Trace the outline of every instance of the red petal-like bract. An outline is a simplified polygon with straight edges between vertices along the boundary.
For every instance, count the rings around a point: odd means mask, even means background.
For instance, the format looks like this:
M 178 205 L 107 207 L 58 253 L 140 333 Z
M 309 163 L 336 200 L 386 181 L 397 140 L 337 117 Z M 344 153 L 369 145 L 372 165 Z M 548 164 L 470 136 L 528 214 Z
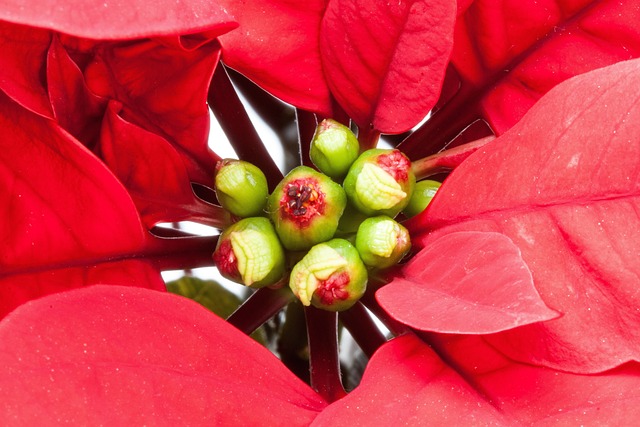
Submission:
M 463 90 L 471 103 L 480 93 L 482 113 L 498 134 L 503 133 L 517 122 L 542 95 L 559 83 L 573 76 L 620 61 L 640 56 L 640 34 L 637 30 L 637 24 L 640 20 L 640 8 L 635 0 L 537 0 L 505 0 L 498 3 L 492 0 L 476 0 L 457 21 L 452 62 L 463 80 Z
M 0 317 L 29 299 L 70 288 L 103 282 L 108 279 L 116 283 L 160 289 L 164 287 L 158 272 L 142 262 L 127 261 L 117 268 L 112 262 L 140 253 L 149 242 L 150 237 L 143 228 L 135 208 L 127 192 L 99 160 L 53 122 L 27 111 L 0 92 L 0 127 L 3 131 L 0 147 L 0 202 L 3 214 L 0 229 L 3 244 L 0 253 Z
M 67 423 L 73 425 L 252 425 L 306 425 L 327 405 L 317 394 L 293 375 L 267 350 L 195 302 L 170 294 L 137 288 L 113 286 L 95 286 L 88 288 L 54 295 L 23 305 L 0 323 L 0 425 L 37 425 L 46 422 Z
M 94 93 L 105 98 L 116 100 L 122 104 L 122 109 L 119 113 L 124 119 L 167 140 L 180 153 L 192 181 L 213 185 L 212 173 L 217 159 L 207 148 L 209 128 L 209 113 L 206 102 L 207 91 L 219 54 L 218 44 L 211 42 L 194 49 L 188 48 L 173 38 L 121 43 L 101 43 L 92 50 L 91 61 L 84 71 L 87 87 Z
M 404 278 L 396 278 L 377 292 L 376 297 L 383 308 L 394 318 L 414 328 L 429 331 L 448 333 L 485 334 L 511 329 L 521 325 L 557 318 L 557 313 L 546 307 L 535 289 L 530 272 L 520 255 L 519 249 L 505 236 L 499 233 L 461 232 L 448 234 L 433 240 L 427 240 L 424 248 L 402 270 Z
M 188 34 L 209 31 L 217 35 L 233 29 L 236 25 L 220 6 L 213 2 L 205 2 L 198 0 L 183 0 L 179 2 L 172 0 L 158 0 L 151 2 L 144 0 L 104 0 L 99 3 L 80 0 L 54 0 L 40 1 L 6 0 L 0 9 L 0 20 L 54 30 L 64 33 L 92 39 L 121 39 L 174 34 Z
M 437 101 L 453 42 L 453 27 L 456 11 L 455 2 L 444 0 L 415 0 L 392 2 L 380 2 L 364 0 L 331 0 L 328 5 L 322 24 L 320 39 L 321 58 L 327 80 L 333 94 L 342 107 L 360 127 L 371 128 L 384 133 L 400 133 L 418 124 Z
M 496 334 L 487 339 L 510 357 L 529 363 L 540 364 L 580 373 L 598 372 L 615 367 L 629 360 L 640 360 L 640 318 L 636 312 L 640 302 L 640 230 L 637 226 L 640 209 L 640 164 L 637 159 L 640 136 L 640 60 L 631 60 L 579 76 L 557 86 L 539 101 L 516 126 L 472 155 L 449 176 L 427 210 L 408 225 L 413 231 L 432 230 L 428 240 L 458 231 L 490 231 L 505 234 L 519 247 L 524 261 L 531 271 L 535 286 L 547 306 L 561 313 L 563 317 Z M 452 263 L 458 262 L 453 254 L 440 254 Z M 499 269 L 495 276 L 505 273 Z
M 237 70 L 275 96 L 297 107 L 319 113 L 326 116 L 330 115 L 332 111 L 329 90 L 322 71 L 318 43 L 320 23 L 326 4 L 328 0 L 308 0 L 304 1 L 276 0 L 247 1 L 243 0 L 218 0 L 239 24 L 239 28 L 222 36 L 220 40 L 223 47 L 223 59 L 224 63 Z
M 102 157 L 114 173 L 127 188 L 136 205 L 145 224 L 149 229 L 160 222 L 176 222 L 184 220 L 194 220 L 199 210 L 201 215 L 203 223 L 214 221 L 216 212 L 214 208 L 197 199 L 191 188 L 191 183 L 183 159 L 175 147 L 162 137 L 132 124 L 123 119 L 119 114 L 122 106 L 113 100 L 106 112 L 103 123 L 100 145 Z
M 456 342 L 456 354 L 461 356 L 460 374 L 443 362 L 433 350 L 414 336 L 407 335 L 397 338 L 386 344 L 371 358 L 359 387 L 346 397 L 332 404 L 317 417 L 312 426 L 320 426 L 455 425 L 496 425 L 503 426 L 526 425 L 629 425 L 640 416 L 640 370 L 637 365 L 621 368 L 606 374 L 591 376 L 574 375 L 543 368 L 517 364 L 504 358 L 476 340 Z

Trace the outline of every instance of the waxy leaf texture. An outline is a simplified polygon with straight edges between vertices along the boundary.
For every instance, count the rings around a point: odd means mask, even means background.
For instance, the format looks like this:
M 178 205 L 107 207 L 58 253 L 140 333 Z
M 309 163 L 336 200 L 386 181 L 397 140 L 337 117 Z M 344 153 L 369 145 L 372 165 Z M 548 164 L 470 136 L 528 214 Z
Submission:
M 6 0 L 0 10 L 0 20 L 53 30 L 90 39 L 120 39 L 177 34 L 188 34 L 208 31 L 215 36 L 235 28 L 237 24 L 214 2 L 203 2 L 199 0 L 185 0 L 178 2 L 171 0 L 161 0 L 150 2 L 143 0 L 105 0 L 98 3 L 79 0 L 58 0 L 38 1 Z
M 453 27 L 456 11 L 454 2 L 443 0 L 419 0 L 391 2 L 374 2 L 363 0 L 331 0 L 328 5 L 322 23 L 320 38 L 320 47 L 322 63 L 331 92 L 342 107 L 360 127 L 386 133 L 400 133 L 418 124 L 437 101 L 452 45 Z
M 164 287 L 158 271 L 145 263 L 129 260 L 119 264 L 114 262 L 140 253 L 148 246 L 151 237 L 143 227 L 134 205 L 127 192 L 102 163 L 54 122 L 31 113 L 0 92 L 0 127 L 4 133 L 0 148 L 0 204 L 3 208 L 3 220 L 0 225 L 0 234 L 3 238 L 3 249 L 0 254 L 0 317 L 31 298 L 76 287 L 99 283 L 108 279 L 113 283 L 134 285 L 159 289 Z
M 499 355 L 485 344 L 478 344 L 479 338 L 453 339 L 449 347 L 455 347 L 455 355 L 465 355 L 467 360 L 461 360 L 458 373 L 438 357 L 441 345 L 437 343 L 436 351 L 414 336 L 406 335 L 394 339 L 382 347 L 370 360 L 360 386 L 346 397 L 333 403 L 317 417 L 312 426 L 429 425 L 490 425 L 507 426 L 530 425 L 628 425 L 640 415 L 636 402 L 639 397 L 640 371 L 637 366 L 624 367 L 600 376 L 585 376 L 568 374 L 549 369 L 518 364 Z
M 0 424 L 37 425 L 46 420 L 75 425 L 283 425 L 307 425 L 327 405 L 314 391 L 295 377 L 267 350 L 195 302 L 172 294 L 130 287 L 110 286 L 95 286 L 85 289 L 57 294 L 23 305 L 0 323 L 0 364 L 4 367 L 0 373 Z
M 535 289 L 530 271 L 522 259 L 518 248 L 505 236 L 499 233 L 462 232 L 448 234 L 433 240 L 424 241 L 425 246 L 402 270 L 403 277 L 396 277 L 393 281 L 376 292 L 376 298 L 384 309 L 395 319 L 417 329 L 445 333 L 485 334 L 511 329 L 521 325 L 552 319 L 559 315 L 546 307 Z
M 511 130 L 474 153 L 449 176 L 427 210 L 410 225 L 412 232 L 431 231 L 425 241 L 460 231 L 496 232 L 504 234 L 520 249 L 523 259 L 531 272 L 536 289 L 547 306 L 562 314 L 560 318 L 521 327 L 487 337 L 492 344 L 514 359 L 580 373 L 601 372 L 631 360 L 640 360 L 640 317 L 636 314 L 640 301 L 640 263 L 640 229 L 636 226 L 640 209 L 640 168 L 637 155 L 640 136 L 640 60 L 631 60 L 573 78 L 550 91 Z M 456 263 L 456 250 L 440 255 Z M 498 268 L 496 275 L 504 274 Z
M 246 1 L 242 0 L 220 0 L 219 2 L 239 24 L 239 28 L 221 37 L 224 63 L 240 72 L 273 95 L 297 107 L 327 115 L 331 114 L 332 108 L 329 90 L 322 69 L 318 44 L 320 24 L 328 0 L 311 0 L 300 2 L 285 0 Z
M 640 8 L 635 0 L 523 0 L 508 0 L 497 2 L 490 0 L 475 0 L 456 23 L 455 40 L 451 61 L 461 78 L 464 101 L 456 104 L 456 108 L 479 99 L 481 114 L 499 135 L 515 124 L 538 99 L 557 84 L 573 76 L 595 69 L 640 56 L 640 34 L 636 31 L 640 17 Z

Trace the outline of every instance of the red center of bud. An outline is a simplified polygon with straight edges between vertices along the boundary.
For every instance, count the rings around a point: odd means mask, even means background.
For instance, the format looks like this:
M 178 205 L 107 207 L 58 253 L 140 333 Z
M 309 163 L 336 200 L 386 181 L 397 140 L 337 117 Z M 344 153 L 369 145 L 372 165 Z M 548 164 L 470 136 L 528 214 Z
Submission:
M 350 277 L 348 273 L 344 272 L 338 272 L 333 274 L 327 279 L 319 283 L 315 292 L 322 304 L 329 305 L 333 304 L 337 300 L 345 300 L 349 298 L 349 292 L 345 289 L 350 281 Z
M 280 205 L 285 216 L 301 225 L 306 225 L 314 216 L 323 214 L 325 205 L 325 194 L 319 189 L 319 185 L 317 181 L 312 179 L 298 179 L 290 182 L 284 186 L 283 191 L 284 195 L 281 200 Z
M 234 254 L 230 239 L 227 239 L 221 243 L 218 249 L 213 253 L 213 259 L 221 274 L 230 277 L 240 278 L 240 274 L 238 270 L 237 259 L 236 255 Z
M 408 181 L 408 172 L 412 166 L 410 162 L 398 149 L 386 154 L 379 155 L 376 160 L 379 167 L 380 167 L 392 176 L 399 183 Z

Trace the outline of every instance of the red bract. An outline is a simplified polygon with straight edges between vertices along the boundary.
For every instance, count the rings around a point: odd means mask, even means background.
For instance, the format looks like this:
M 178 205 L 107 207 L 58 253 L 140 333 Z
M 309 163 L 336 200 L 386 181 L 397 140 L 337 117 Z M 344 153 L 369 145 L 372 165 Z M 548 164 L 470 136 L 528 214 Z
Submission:
M 547 305 L 562 314 L 561 318 L 531 325 L 489 337 L 491 343 L 514 359 L 579 372 L 600 372 L 630 360 L 640 360 L 640 338 L 635 332 L 639 327 L 636 309 L 640 299 L 637 257 L 640 253 L 640 236 L 635 226 L 640 193 L 639 168 L 636 143 L 640 138 L 639 75 L 640 61 L 634 60 L 579 76 L 552 90 L 509 132 L 477 151 L 449 176 L 426 212 L 414 222 L 413 232 L 431 230 L 425 244 L 437 237 L 461 231 L 499 232 L 509 237 L 521 251 L 522 258 L 531 271 L 536 288 Z M 456 257 L 457 250 L 447 253 L 447 260 Z M 504 274 L 496 264 L 496 276 Z
M 370 2 L 355 0 L 245 2 L 232 0 L 205 5 L 191 0 L 92 5 L 56 0 L 53 4 L 7 5 L 0 13 L 3 55 L 0 59 L 0 204 L 3 216 L 0 227 L 0 316 L 14 310 L 0 322 L 0 424 L 30 424 L 56 419 L 78 424 L 390 425 L 395 423 L 527 425 L 531 424 L 638 423 L 639 372 L 640 236 L 636 226 L 639 211 L 640 59 L 581 75 L 550 89 L 570 76 L 636 55 L 638 13 L 631 1 L 527 2 L 444 1 Z M 159 271 L 210 266 L 216 239 L 153 227 L 160 222 L 192 220 L 224 229 L 230 215 L 194 194 L 216 202 L 211 187 L 217 155 L 207 148 L 209 117 L 206 95 L 237 153 L 261 166 L 272 189 L 282 175 L 261 145 L 218 56 L 269 92 L 296 106 L 297 142 L 288 126 L 280 135 L 306 162 L 313 126 L 324 115 L 359 125 L 361 149 L 375 144 L 379 132 L 397 133 L 412 127 L 430 112 L 429 119 L 401 143 L 418 177 L 453 168 L 426 212 L 404 223 L 412 231 L 413 260 L 385 272 L 371 270 L 369 290 L 357 304 L 340 314 L 296 306 L 288 289 L 263 288 L 252 294 L 225 323 L 192 302 L 165 293 Z M 360 385 L 348 394 L 342 388 L 338 347 L 338 320 L 371 358 Z M 280 360 L 238 331 L 249 334 L 289 304 L 282 325 L 271 344 Z M 260 114 L 286 116 L 279 101 L 247 91 Z M 370 309 L 397 337 L 388 343 L 365 310 Z M 462 131 L 452 145 L 494 133 L 499 135 L 441 152 Z M 487 118 L 491 130 L 472 122 Z M 233 78 L 245 88 L 249 84 L 234 72 Z
M 434 342 L 436 350 L 410 335 L 397 338 L 382 347 L 371 360 L 359 388 L 346 397 L 332 404 L 317 417 L 312 426 L 395 425 L 498 425 L 502 426 L 525 425 L 541 425 L 630 424 L 639 418 L 640 412 L 635 402 L 639 399 L 640 371 L 636 365 L 624 367 L 600 376 L 582 376 L 516 363 L 503 357 L 476 339 L 450 339 L 451 343 Z M 445 364 L 438 354 L 445 355 L 448 348 L 454 348 L 456 358 Z M 457 372 L 451 368 L 451 364 L 457 367 Z
M 187 34 L 212 31 L 217 34 L 228 31 L 236 26 L 222 8 L 214 3 L 206 3 L 196 0 L 189 0 L 178 2 L 171 0 L 161 0 L 150 3 L 144 0 L 107 0 L 99 4 L 85 2 L 81 0 L 55 0 L 51 1 L 34 1 L 26 3 L 21 1 L 10 1 L 4 4 L 0 12 L 0 20 L 54 30 L 91 39 L 120 39 L 164 35 Z
M 239 25 L 238 31 L 231 32 L 220 38 L 224 50 L 223 59 L 226 64 L 244 74 L 270 93 L 298 107 L 330 116 L 332 110 L 329 91 L 322 70 L 318 45 L 320 22 L 328 0 L 310 0 L 303 2 L 295 2 L 284 0 L 245 1 L 233 0 L 223 0 L 219 2 L 224 5 Z
M 4 320 L 0 327 L 0 360 L 3 366 L 0 376 L 0 420 L 20 425 L 34 425 L 46 420 L 79 425 L 139 425 L 148 424 L 177 425 L 307 425 L 326 404 L 321 398 L 280 364 L 278 360 L 264 348 L 194 302 L 174 295 L 135 288 L 114 286 L 96 286 L 89 289 L 59 294 L 25 305 Z
M 133 202 L 124 188 L 100 161 L 54 122 L 27 111 L 3 94 L 0 94 L 1 115 L 0 124 L 4 134 L 0 147 L 0 182 L 4 183 L 0 192 L 0 205 L 4 207 L 0 231 L 3 242 L 3 249 L 0 255 L 0 279 L 3 283 L 0 314 L 5 314 L 27 300 L 58 291 L 107 281 L 114 283 L 164 289 L 158 269 L 148 263 L 153 255 L 173 246 L 175 251 L 188 250 L 181 242 L 160 241 L 154 238 L 143 228 Z M 139 256 L 147 261 L 132 261 Z M 120 259 L 122 265 L 113 264 Z
M 451 61 L 460 75 L 463 85 L 462 96 L 470 100 L 480 95 L 482 115 L 499 135 L 503 133 L 517 122 L 540 97 L 554 86 L 570 77 L 623 60 L 638 57 L 640 53 L 640 36 L 636 30 L 640 12 L 635 1 L 582 0 L 577 2 L 564 0 L 530 1 L 511 0 L 501 1 L 498 6 L 494 1 L 476 0 L 457 21 L 455 33 L 455 43 Z
M 491 333 L 510 329 L 523 325 L 548 320 L 559 315 L 546 307 L 535 289 L 530 271 L 520 255 L 519 250 L 506 236 L 496 233 L 461 232 L 450 234 L 424 242 L 425 248 L 404 267 L 402 273 L 404 277 L 398 277 L 376 293 L 376 297 L 382 306 L 396 319 L 417 329 L 446 333 Z
M 331 0 L 328 5 L 322 22 L 320 44 L 322 62 L 332 94 L 353 120 L 362 128 L 387 133 L 399 133 L 409 129 L 421 121 L 437 101 L 452 42 L 452 28 L 455 15 L 455 3 L 447 0 L 426 0 L 391 3 L 360 0 Z

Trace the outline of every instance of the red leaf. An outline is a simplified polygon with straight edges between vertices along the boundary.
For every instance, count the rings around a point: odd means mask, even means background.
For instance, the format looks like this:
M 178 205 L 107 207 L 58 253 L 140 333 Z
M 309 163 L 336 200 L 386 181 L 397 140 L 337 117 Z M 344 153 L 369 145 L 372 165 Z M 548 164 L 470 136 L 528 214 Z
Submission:
M 486 399 L 492 402 L 501 412 L 518 420 L 524 425 L 633 425 L 640 416 L 640 368 L 638 364 L 632 363 L 599 375 L 579 375 L 560 372 L 550 369 L 515 363 L 511 360 L 503 356 L 479 337 L 467 336 L 440 336 L 430 336 L 429 342 L 437 348 L 438 353 L 444 355 L 470 383 L 474 384 L 486 394 Z
M 640 61 L 634 60 L 582 75 L 560 85 L 543 97 L 513 129 L 473 154 L 449 176 L 427 210 L 410 225 L 415 233 L 421 228 L 435 230 L 428 239 L 458 231 L 494 231 L 506 235 L 519 247 L 525 262 L 531 271 L 536 288 L 547 305 L 564 315 L 559 319 L 523 327 L 491 336 L 491 342 L 510 357 L 529 363 L 544 365 L 577 372 L 599 372 L 619 365 L 629 360 L 640 360 L 640 321 L 636 309 L 640 303 L 640 232 L 637 226 L 640 199 L 640 172 L 637 153 L 637 142 L 640 138 Z
M 47 83 L 50 103 L 50 107 L 53 111 L 53 116 L 61 127 L 70 133 L 90 149 L 94 149 L 99 137 L 102 118 L 108 100 L 91 92 L 88 88 L 81 69 L 71 57 L 58 36 L 53 34 L 46 61 Z
M 2 52 L 0 56 L 0 87 L 7 95 L 26 108 L 44 116 L 51 117 L 52 113 L 47 93 L 46 84 L 42 78 L 42 74 L 47 53 L 51 40 L 50 32 L 8 23 L 0 21 L 0 48 Z
M 330 96 L 322 70 L 318 45 L 320 21 L 328 0 L 308 0 L 304 2 L 298 2 L 287 0 L 264 0 L 256 2 L 250 2 L 238 0 L 219 0 L 240 25 L 238 29 L 226 34 L 220 38 L 223 49 L 223 61 L 232 68 L 237 70 L 275 96 L 297 107 L 329 116 L 331 112 Z
M 409 335 L 393 339 L 378 350 L 371 358 L 359 386 L 344 398 L 328 406 L 314 421 L 313 426 L 358 426 L 373 425 L 377 426 L 408 425 L 506 425 L 502 420 L 502 415 L 488 403 L 459 376 L 450 368 L 427 346 L 415 337 Z
M 490 0 L 475 0 L 457 22 L 452 62 L 460 74 L 468 97 L 467 104 L 480 95 L 482 113 L 498 134 L 503 133 L 517 122 L 540 97 L 554 86 L 570 77 L 623 60 L 640 56 L 640 34 L 637 30 L 637 24 L 640 20 L 640 10 L 634 0 L 588 0 L 574 1 L 562 0 L 530 1 L 512 0 L 502 1 L 498 4 Z M 454 116 L 460 112 L 450 111 Z
M 455 2 L 443 0 L 424 0 L 402 1 L 395 3 L 360 0 L 332 0 L 327 7 L 322 23 L 320 42 L 322 63 L 331 91 L 341 105 L 360 127 L 371 128 L 386 133 L 400 133 L 418 124 L 437 101 L 451 50 L 456 7 Z
M 0 399 L 3 403 L 0 412 L 2 424 L 34 425 L 45 419 L 80 425 L 141 425 L 145 424 L 188 425 L 218 424 L 256 425 L 307 425 L 326 404 L 319 396 L 292 374 L 267 350 L 196 303 L 175 295 L 136 288 L 111 286 L 95 286 L 85 289 L 59 294 L 23 305 L 0 323 Z
M 0 142 L 0 182 L 6 183 L 0 188 L 0 206 L 4 207 L 3 220 L 0 224 L 0 233 L 3 237 L 3 250 L 0 254 L 0 265 L 3 273 L 18 271 L 36 265 L 54 266 L 69 259 L 93 259 L 119 252 L 137 250 L 143 246 L 147 238 L 133 204 L 127 193 L 98 159 L 51 121 L 36 116 L 24 110 L 0 93 L 0 126 L 5 135 Z
M 47 295 L 92 285 L 108 283 L 113 285 L 132 286 L 162 291 L 166 290 L 166 286 L 157 269 L 149 262 L 141 260 L 120 260 L 113 262 L 103 262 L 95 264 L 87 262 L 85 266 L 75 267 L 64 267 L 38 272 L 36 267 L 29 272 L 20 274 L 15 274 L 0 278 L 1 297 L 0 302 L 0 319 L 17 307 L 31 300 Z
M 104 118 L 101 142 L 101 154 L 107 164 L 128 190 L 140 212 L 142 218 L 149 229 L 160 222 L 175 222 L 198 219 L 203 223 L 221 227 L 225 215 L 218 207 L 204 203 L 194 195 L 184 162 L 175 148 L 164 138 L 140 128 L 122 119 L 118 114 L 121 107 L 117 102 L 111 101 Z
M 465 346 L 461 345 L 448 355 L 462 359 L 462 375 L 457 373 L 441 360 L 431 348 L 412 335 L 397 338 L 386 344 L 371 358 L 359 387 L 346 397 L 333 403 L 317 417 L 312 426 L 397 425 L 544 425 L 632 425 L 640 415 L 640 369 L 635 364 L 606 374 L 591 376 L 574 375 L 537 367 L 517 364 L 503 358 L 477 339 Z
M 383 308 L 395 319 L 417 329 L 446 333 L 486 334 L 514 328 L 518 326 L 554 318 L 557 314 L 545 306 L 534 287 L 530 272 L 520 255 L 519 249 L 506 236 L 496 233 L 461 232 L 448 234 L 442 237 L 425 242 L 425 247 L 403 269 L 404 278 L 396 278 L 377 292 L 376 297 Z
M 44 28 L 91 39 L 124 39 L 163 35 L 190 34 L 207 31 L 212 32 L 211 38 L 235 28 L 235 24 L 220 6 L 215 3 L 192 0 L 185 0 L 178 2 L 171 0 L 159 0 L 152 2 L 141 0 L 112 0 L 96 3 L 79 0 L 48 0 L 46 1 L 32 1 L 27 4 L 22 1 L 13 1 L 5 2 L 0 10 L 0 19 L 15 23 Z
M 131 43 L 101 43 L 92 50 L 92 60 L 85 70 L 86 86 L 95 94 L 105 98 L 116 100 L 123 104 L 122 118 L 162 137 L 171 142 L 182 157 L 191 180 L 212 186 L 214 165 L 218 158 L 208 149 L 209 113 L 206 102 L 208 86 L 218 60 L 219 50 L 215 43 L 210 43 L 197 49 L 190 50 L 173 44 L 168 40 L 147 40 Z
M 99 283 L 128 284 L 159 289 L 164 287 L 158 271 L 162 264 L 155 263 L 152 269 L 147 262 L 155 253 L 162 253 L 169 261 L 184 256 L 189 257 L 191 265 L 199 256 L 192 252 L 195 248 L 180 240 L 160 240 L 153 238 L 142 226 L 135 207 L 126 191 L 101 162 L 54 122 L 31 113 L 0 93 L 0 127 L 3 131 L 3 138 L 0 143 L 0 204 L 3 208 L 3 220 L 0 224 L 3 248 L 0 254 L 0 316 L 29 299 L 75 287 Z M 208 260 L 213 242 L 203 244 Z

